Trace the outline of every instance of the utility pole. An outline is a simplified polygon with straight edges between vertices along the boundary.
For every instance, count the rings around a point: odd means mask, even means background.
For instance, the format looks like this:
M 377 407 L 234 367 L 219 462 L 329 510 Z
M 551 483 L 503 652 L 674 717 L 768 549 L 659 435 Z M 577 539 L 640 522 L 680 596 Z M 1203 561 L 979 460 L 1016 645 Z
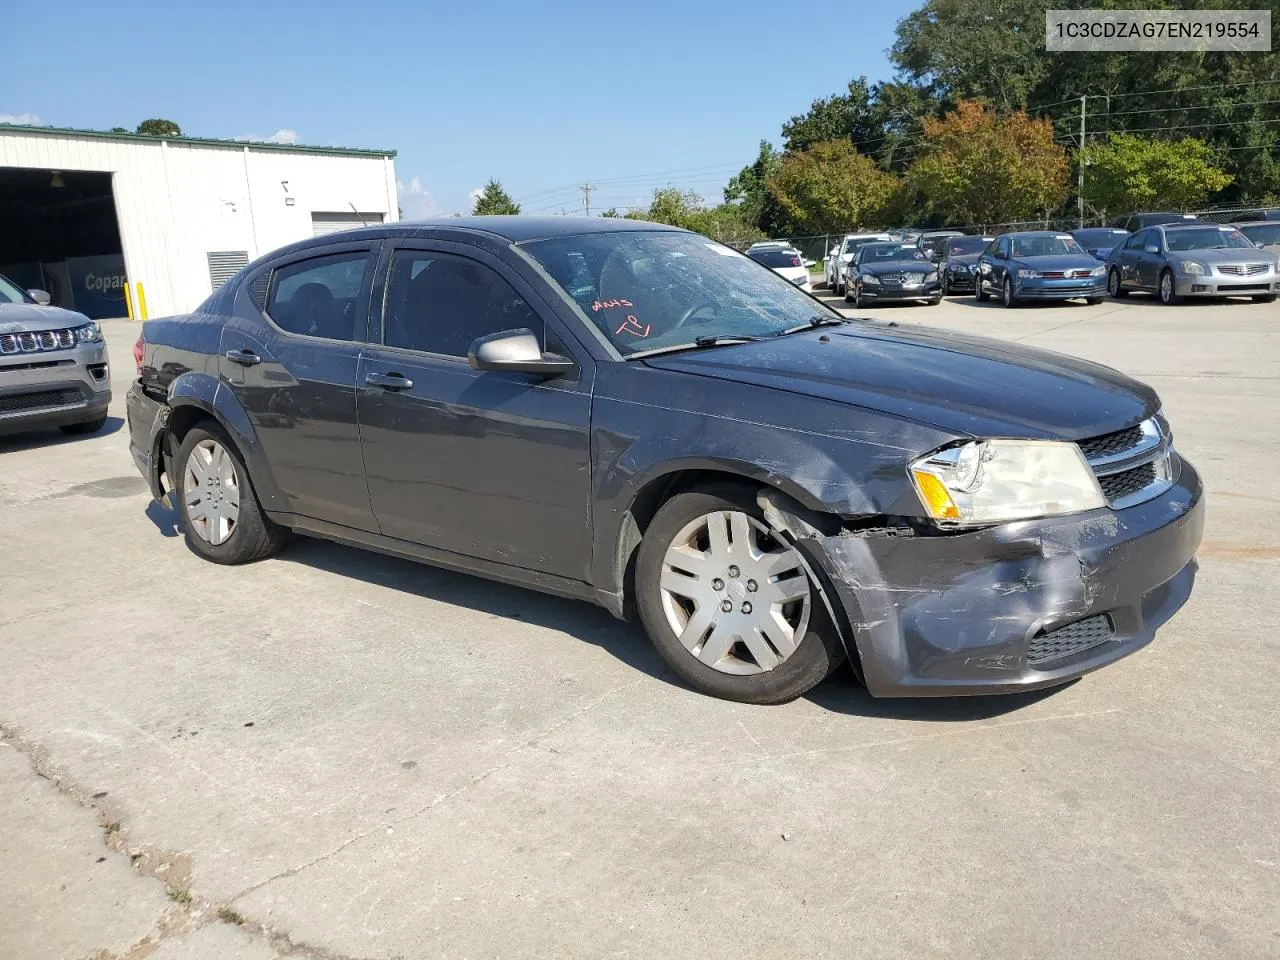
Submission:
M 1078 157 L 1078 208 L 1079 228 L 1084 229 L 1084 214 L 1085 206 L 1084 195 L 1085 171 L 1086 110 L 1087 95 L 1081 95 L 1080 100 L 1080 143 Z
M 584 216 L 590 216 L 590 207 L 589 196 L 590 192 L 597 189 L 589 183 L 585 183 L 580 186 L 583 196 Z

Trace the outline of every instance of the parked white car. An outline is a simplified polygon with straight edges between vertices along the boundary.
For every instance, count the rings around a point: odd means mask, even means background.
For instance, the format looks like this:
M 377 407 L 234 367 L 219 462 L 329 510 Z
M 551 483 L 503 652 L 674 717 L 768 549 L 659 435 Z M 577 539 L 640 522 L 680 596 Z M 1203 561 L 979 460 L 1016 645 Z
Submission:
M 749 249 L 746 254 L 750 258 L 773 270 L 777 274 L 806 292 L 812 292 L 809 271 L 801 254 L 794 249 L 768 246 Z
M 845 235 L 838 245 L 832 247 L 824 260 L 824 268 L 828 288 L 838 295 L 844 295 L 844 277 L 858 247 L 866 243 L 875 242 L 891 242 L 893 238 L 887 233 L 864 233 Z

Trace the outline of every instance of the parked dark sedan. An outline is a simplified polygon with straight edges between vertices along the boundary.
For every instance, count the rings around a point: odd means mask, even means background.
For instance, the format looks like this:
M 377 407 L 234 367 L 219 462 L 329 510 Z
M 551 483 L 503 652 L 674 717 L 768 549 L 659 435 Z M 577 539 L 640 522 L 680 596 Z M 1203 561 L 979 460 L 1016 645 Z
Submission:
M 1088 228 L 1071 231 L 1070 234 L 1084 249 L 1098 260 L 1105 262 L 1112 248 L 1118 244 L 1123 243 L 1129 236 L 1128 231 L 1118 228 L 1102 227 L 1100 228 Z
M 1092 304 L 1100 303 L 1106 292 L 1106 265 L 1099 263 L 1069 235 L 1045 231 L 1003 234 L 989 245 L 978 261 L 975 288 L 976 299 L 984 301 L 994 294 L 999 297 L 1005 307 L 1015 307 L 1028 300 L 1055 301 L 1083 298 Z
M 860 307 L 867 303 L 890 301 L 923 301 L 931 305 L 937 305 L 942 299 L 942 288 L 937 266 L 916 246 L 897 243 L 870 243 L 861 246 L 847 269 L 845 288 L 845 300 Z
M 1200 478 L 1175 450 L 1155 392 L 1109 368 L 1008 343 L 841 317 L 754 261 L 704 237 L 658 225 L 607 219 L 483 217 L 378 226 L 305 241 L 253 262 L 190 315 L 145 323 L 127 405 L 131 451 L 154 496 L 171 498 L 193 551 L 218 564 L 259 560 L 281 549 L 292 530 L 598 603 L 620 617 L 635 609 L 663 658 L 695 689 L 760 704 L 794 698 L 817 684 L 847 655 L 875 696 L 987 693 L 1055 685 L 1138 650 L 1190 595 L 1203 520 Z
M 979 257 L 994 238 L 989 236 L 961 236 L 948 238 L 939 244 L 934 260 L 941 276 L 942 290 L 944 296 L 973 291 L 975 271 Z

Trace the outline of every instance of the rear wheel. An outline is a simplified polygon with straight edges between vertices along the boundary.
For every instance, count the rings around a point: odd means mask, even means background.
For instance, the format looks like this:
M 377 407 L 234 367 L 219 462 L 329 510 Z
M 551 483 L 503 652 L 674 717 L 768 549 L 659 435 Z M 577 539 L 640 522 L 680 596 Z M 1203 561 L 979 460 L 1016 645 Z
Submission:
M 797 549 L 766 523 L 751 491 L 732 485 L 677 494 L 659 510 L 640 543 L 636 571 L 637 606 L 648 634 L 666 663 L 698 691 L 726 699 L 757 704 L 781 703 L 799 697 L 824 679 L 841 660 L 843 649 Z
M 1123 298 L 1128 296 L 1129 291 L 1122 287 L 1120 277 L 1120 271 L 1114 268 L 1109 271 L 1108 278 L 1108 292 L 1111 297 L 1117 299 Z
M 243 463 L 234 445 L 221 428 L 213 423 L 203 423 L 187 431 L 174 461 L 174 498 L 190 547 L 203 558 L 222 564 L 241 564 L 265 558 L 277 552 L 288 537 L 288 530 L 275 524 L 262 513 Z
M 60 429 L 65 433 L 75 435 L 95 433 L 102 429 L 108 418 L 107 414 L 103 413 L 102 415 L 91 420 L 75 423 L 61 425 Z

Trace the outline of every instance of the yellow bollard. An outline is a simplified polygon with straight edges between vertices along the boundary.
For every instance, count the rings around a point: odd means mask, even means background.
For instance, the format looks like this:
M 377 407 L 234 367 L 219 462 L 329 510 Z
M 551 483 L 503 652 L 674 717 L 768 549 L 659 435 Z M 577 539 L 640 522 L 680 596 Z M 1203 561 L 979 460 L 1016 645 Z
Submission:
M 132 320 L 134 319 L 134 315 L 131 290 L 130 285 L 126 282 L 123 287 L 124 293 L 124 297 L 128 319 Z
M 138 296 L 138 309 L 141 321 L 145 321 L 148 319 L 145 295 L 142 282 L 137 282 Z

